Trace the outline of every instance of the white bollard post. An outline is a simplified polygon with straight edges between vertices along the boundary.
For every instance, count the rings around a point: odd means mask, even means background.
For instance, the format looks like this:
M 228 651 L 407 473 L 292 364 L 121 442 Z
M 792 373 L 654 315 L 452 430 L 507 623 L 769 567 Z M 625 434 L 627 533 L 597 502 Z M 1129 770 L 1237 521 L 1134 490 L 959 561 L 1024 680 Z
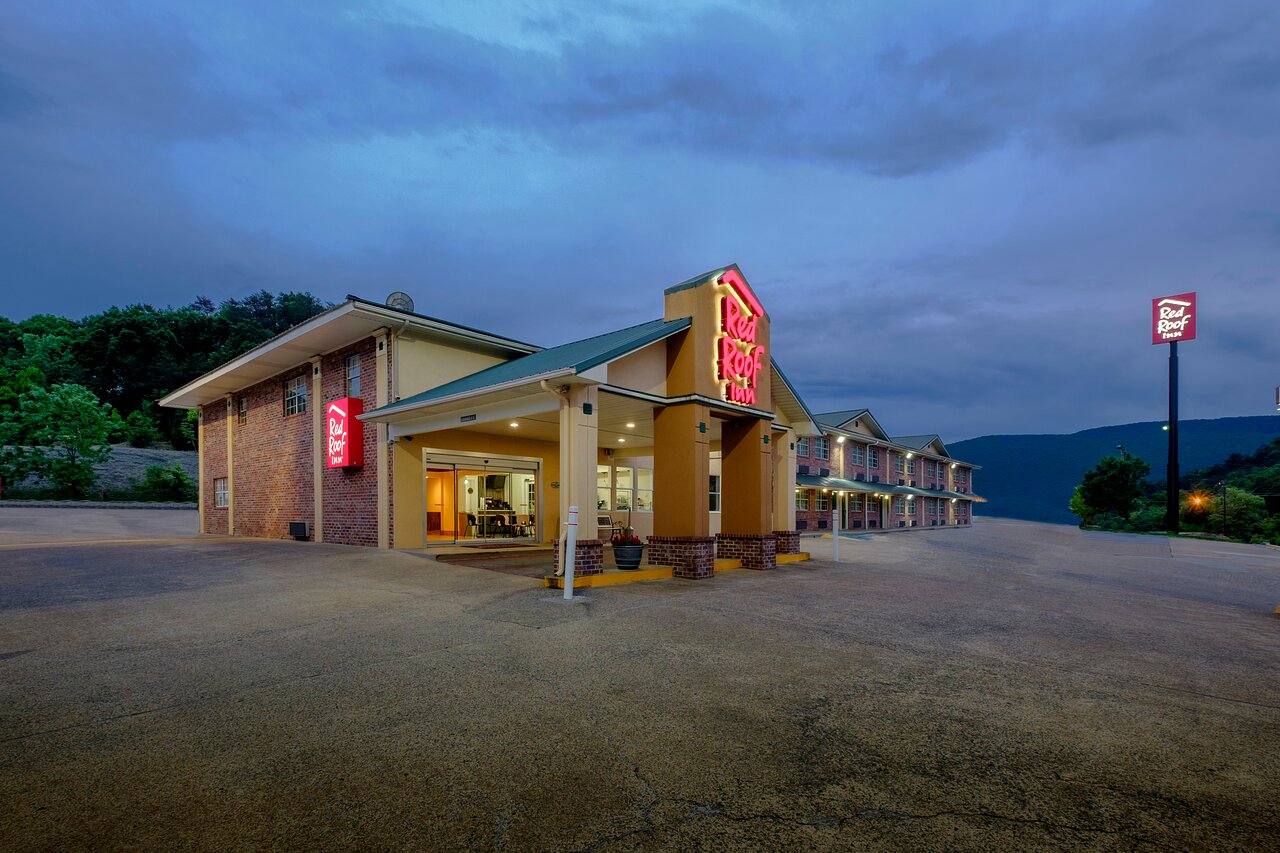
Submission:
M 840 531 L 839 526 L 839 509 L 833 509 L 832 514 L 833 548 L 833 561 L 839 562 L 839 535 Z
M 569 509 L 569 518 L 567 526 L 566 546 L 564 552 L 564 597 L 566 601 L 572 600 L 573 596 L 574 569 L 575 563 L 578 520 L 578 507 L 572 505 Z

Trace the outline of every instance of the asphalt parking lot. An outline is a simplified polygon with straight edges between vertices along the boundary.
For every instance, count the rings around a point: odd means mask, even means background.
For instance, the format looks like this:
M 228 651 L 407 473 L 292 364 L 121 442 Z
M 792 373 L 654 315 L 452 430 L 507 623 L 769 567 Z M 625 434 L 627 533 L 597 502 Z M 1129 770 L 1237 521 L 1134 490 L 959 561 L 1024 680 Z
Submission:
M 982 519 L 975 527 L 846 541 L 838 564 L 821 559 L 765 573 L 736 571 L 707 582 L 667 581 L 589 591 L 585 601 L 565 604 L 523 577 L 437 563 L 420 555 L 321 545 L 189 536 L 194 515 L 61 518 L 0 507 L 0 847 L 9 850 L 276 848 L 284 849 L 643 850 L 902 849 L 1262 850 L 1280 848 L 1280 616 L 1280 550 L 1220 543 L 1080 532 L 1068 527 Z

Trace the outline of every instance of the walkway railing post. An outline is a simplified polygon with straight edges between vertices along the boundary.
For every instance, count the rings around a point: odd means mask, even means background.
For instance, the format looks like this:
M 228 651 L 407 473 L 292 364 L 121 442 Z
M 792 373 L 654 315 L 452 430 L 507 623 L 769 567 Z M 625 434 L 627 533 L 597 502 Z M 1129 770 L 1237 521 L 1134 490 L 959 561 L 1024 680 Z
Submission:
M 564 551 L 564 597 L 566 601 L 572 600 L 573 596 L 574 570 L 575 564 L 578 517 L 579 511 L 577 506 L 570 506 L 569 511 L 569 517 L 567 528 L 566 545 Z

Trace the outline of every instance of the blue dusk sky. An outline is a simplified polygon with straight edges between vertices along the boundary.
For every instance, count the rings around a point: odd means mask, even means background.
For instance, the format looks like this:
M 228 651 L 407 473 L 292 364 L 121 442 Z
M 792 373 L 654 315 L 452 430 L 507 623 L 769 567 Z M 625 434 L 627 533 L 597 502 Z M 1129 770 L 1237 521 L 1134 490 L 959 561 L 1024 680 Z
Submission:
M 201 295 L 220 300 L 260 290 L 308 290 L 329 301 L 407 290 L 422 312 L 549 346 L 660 316 L 662 287 L 737 261 L 772 315 L 775 355 L 815 410 L 868 406 L 892 433 L 938 433 L 949 440 L 996 432 L 1057 432 L 1165 416 L 1167 348 L 1149 344 L 1150 298 L 1195 290 L 1200 296 L 1199 340 L 1181 346 L 1183 417 L 1268 414 L 1280 376 L 1280 2 L 1199 2 L 709 2 L 248 2 L 5 2 L 0 7 L 0 313 L 15 320 L 46 311 L 75 317 L 123 304 L 184 305 Z

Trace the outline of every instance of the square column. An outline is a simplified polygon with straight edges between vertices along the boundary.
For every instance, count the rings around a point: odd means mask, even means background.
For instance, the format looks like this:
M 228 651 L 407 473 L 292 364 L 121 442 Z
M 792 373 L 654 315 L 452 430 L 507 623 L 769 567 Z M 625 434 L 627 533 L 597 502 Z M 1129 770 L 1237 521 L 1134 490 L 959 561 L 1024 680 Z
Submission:
M 739 418 L 721 423 L 722 471 L 722 533 L 772 537 L 774 527 L 772 523 L 773 511 L 771 426 L 767 420 L 756 418 Z
M 596 536 L 596 480 L 598 429 L 598 385 L 572 385 L 560 393 L 560 437 L 559 504 L 561 524 L 568 522 L 570 505 L 579 507 L 579 536 L 584 540 L 594 540 Z M 562 532 L 554 531 L 553 538 L 559 540 Z
M 709 408 L 703 404 L 685 404 L 654 409 L 654 535 L 661 537 L 709 537 L 710 437 L 710 423 Z
M 774 431 L 772 445 L 773 477 L 773 526 L 776 531 L 796 531 L 795 488 L 797 473 L 795 438 L 793 433 Z M 794 553 L 797 551 L 786 551 L 779 549 L 778 553 Z

